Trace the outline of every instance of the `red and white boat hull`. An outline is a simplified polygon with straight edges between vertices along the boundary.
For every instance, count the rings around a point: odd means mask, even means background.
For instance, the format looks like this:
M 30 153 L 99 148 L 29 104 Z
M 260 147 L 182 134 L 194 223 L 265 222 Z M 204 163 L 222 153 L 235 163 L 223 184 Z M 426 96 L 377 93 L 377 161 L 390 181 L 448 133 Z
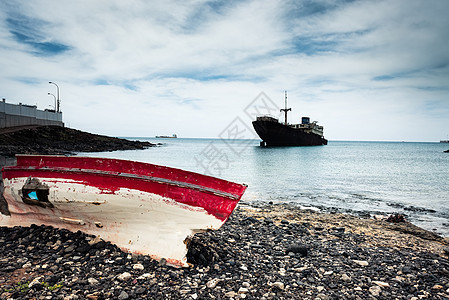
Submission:
M 246 188 L 246 186 L 211 177 L 176 169 L 137 162 L 109 159 L 78 157 L 50 156 L 17 156 L 17 166 L 3 168 L 4 196 L 8 204 L 9 216 L 0 214 L 0 226 L 28 226 L 32 224 L 43 224 L 75 231 L 80 230 L 87 233 L 100 236 L 104 240 L 112 242 L 124 250 L 135 253 L 148 254 L 158 260 L 165 258 L 169 264 L 177 266 L 187 266 L 186 255 L 188 241 L 195 233 L 211 229 L 218 229 L 229 217 Z

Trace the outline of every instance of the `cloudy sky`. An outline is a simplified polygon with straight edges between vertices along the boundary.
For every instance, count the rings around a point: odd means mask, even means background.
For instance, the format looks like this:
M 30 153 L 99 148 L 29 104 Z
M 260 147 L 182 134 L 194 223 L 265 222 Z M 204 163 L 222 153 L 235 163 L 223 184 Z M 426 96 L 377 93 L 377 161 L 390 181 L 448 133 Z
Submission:
M 251 1 L 202 1 L 90 0 L 68 1 L 31 0 L 21 1 L 6 0 L 0 2 L 0 97 L 11 103 L 35 104 L 42 110 L 55 103 L 49 92 L 56 94 L 56 87 L 47 82 L 54 81 L 60 86 L 61 109 L 66 126 L 87 131 L 115 136 L 150 136 L 176 133 L 181 137 L 217 137 L 237 119 L 251 127 L 251 120 L 245 113 L 249 106 L 255 105 L 261 92 L 277 105 L 283 106 L 283 92 L 287 89 L 290 108 L 289 121 L 295 122 L 305 114 L 325 127 L 325 138 L 334 140 L 413 141 L 438 141 L 449 136 L 449 0 L 375 0 L 345 1 L 341 0 Z M 254 133 L 244 132 L 249 138 Z

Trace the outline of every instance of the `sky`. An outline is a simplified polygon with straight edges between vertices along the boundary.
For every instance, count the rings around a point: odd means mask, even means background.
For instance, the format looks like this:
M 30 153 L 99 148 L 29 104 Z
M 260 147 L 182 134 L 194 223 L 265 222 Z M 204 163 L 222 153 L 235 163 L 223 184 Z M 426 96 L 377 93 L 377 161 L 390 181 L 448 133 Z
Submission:
M 35 105 L 40 109 L 52 108 L 57 90 L 49 81 L 55 82 L 60 88 L 61 109 L 66 126 L 90 132 L 112 136 L 145 137 L 176 134 L 180 137 L 219 138 L 234 130 L 236 137 L 257 138 L 251 126 L 252 116 L 248 111 L 277 115 L 284 104 L 284 91 L 288 91 L 289 123 L 298 123 L 301 116 L 307 116 L 323 125 L 325 137 L 330 140 L 379 141 L 438 141 L 449 136 L 449 0 L 361 0 L 231 1 L 205 1 L 87 0 L 69 1 L 29 0 L 25 1 L 1 0 L 0 5 L 0 96 L 8 102 Z M 273 109 L 264 109 L 263 103 L 270 103 Z

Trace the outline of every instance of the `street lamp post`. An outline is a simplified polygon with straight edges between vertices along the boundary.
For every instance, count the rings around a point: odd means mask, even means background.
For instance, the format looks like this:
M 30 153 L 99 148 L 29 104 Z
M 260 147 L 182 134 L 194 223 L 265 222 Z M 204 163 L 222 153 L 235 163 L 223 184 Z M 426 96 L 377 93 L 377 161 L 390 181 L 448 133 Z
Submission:
M 55 108 L 56 112 L 59 112 L 60 98 L 59 86 L 54 82 L 50 81 L 49 84 L 54 84 L 57 88 L 57 97 L 56 106 Z
M 56 113 L 57 100 L 55 95 L 49 92 L 48 91 L 48 95 L 50 95 L 54 97 L 55 104 L 54 109 Z

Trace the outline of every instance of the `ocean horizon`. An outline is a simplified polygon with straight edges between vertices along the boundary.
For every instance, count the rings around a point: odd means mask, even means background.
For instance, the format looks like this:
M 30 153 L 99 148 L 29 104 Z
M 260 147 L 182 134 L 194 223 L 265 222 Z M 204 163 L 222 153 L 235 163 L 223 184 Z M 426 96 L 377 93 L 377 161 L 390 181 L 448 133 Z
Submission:
M 93 153 L 79 153 L 78 155 L 134 160 L 182 169 L 213 176 L 249 185 L 241 201 L 258 202 L 288 203 L 328 212 L 339 212 L 362 216 L 403 214 L 411 223 L 449 238 L 449 198 L 447 186 L 449 186 L 449 154 L 442 152 L 448 148 L 446 143 L 432 142 L 361 141 L 331 141 L 325 146 L 293 147 L 259 147 L 259 139 L 247 139 L 233 140 L 229 139 L 126 137 L 133 140 L 148 141 L 160 145 L 143 150 L 135 150 Z

